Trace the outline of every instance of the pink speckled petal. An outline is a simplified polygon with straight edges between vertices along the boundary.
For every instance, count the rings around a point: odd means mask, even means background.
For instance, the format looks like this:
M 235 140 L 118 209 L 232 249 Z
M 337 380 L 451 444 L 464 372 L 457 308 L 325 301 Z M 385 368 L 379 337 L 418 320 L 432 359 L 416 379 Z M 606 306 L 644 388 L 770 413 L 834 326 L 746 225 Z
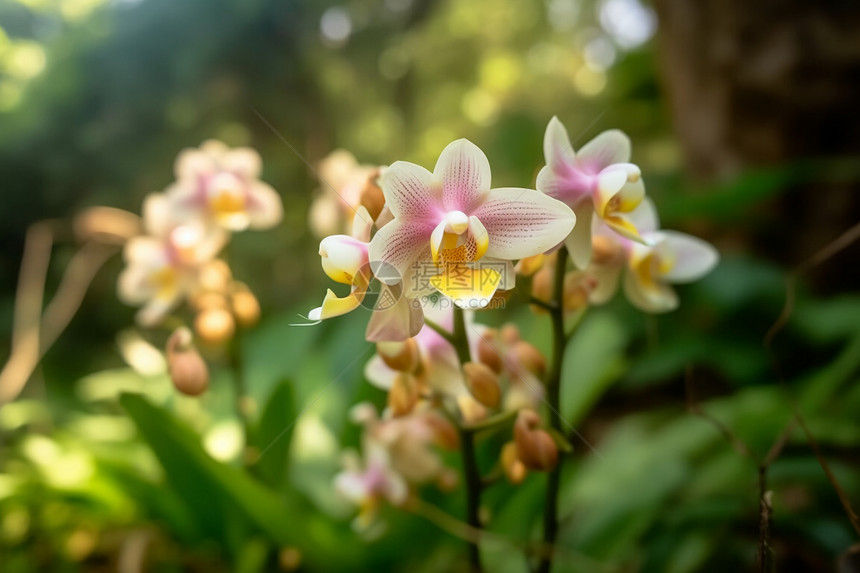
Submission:
M 471 214 L 479 219 L 488 232 L 489 240 L 486 256 L 509 260 L 518 259 L 542 253 L 554 247 L 564 240 L 574 227 L 575 215 L 568 206 L 544 194 L 533 190 L 516 188 L 502 188 L 491 191 L 487 200 Z
M 593 173 L 596 173 L 610 165 L 617 163 L 625 163 L 630 161 L 631 153 L 631 143 L 629 137 L 619 130 L 609 130 L 601 133 L 582 147 L 577 154 L 577 163 Z
M 420 221 L 404 221 L 396 219 L 379 229 L 370 244 L 369 256 L 371 265 L 379 280 L 387 284 L 395 284 L 401 281 L 403 277 L 409 276 L 410 267 L 414 265 L 417 259 L 426 255 L 426 260 L 432 264 L 430 253 L 430 237 L 433 228 Z M 397 276 L 393 276 L 392 270 L 398 272 Z
M 433 175 L 423 167 L 407 162 L 399 161 L 386 168 L 380 178 L 380 184 L 388 207 L 395 218 L 407 220 L 426 219 L 432 217 L 439 218 L 443 215 L 441 207 L 441 186 L 433 181 Z
M 442 201 L 446 211 L 458 210 L 468 213 L 480 202 L 484 194 L 490 189 L 491 179 L 491 171 L 487 157 L 476 145 L 464 138 L 451 143 L 442 152 L 433 171 L 434 178 L 443 184 Z

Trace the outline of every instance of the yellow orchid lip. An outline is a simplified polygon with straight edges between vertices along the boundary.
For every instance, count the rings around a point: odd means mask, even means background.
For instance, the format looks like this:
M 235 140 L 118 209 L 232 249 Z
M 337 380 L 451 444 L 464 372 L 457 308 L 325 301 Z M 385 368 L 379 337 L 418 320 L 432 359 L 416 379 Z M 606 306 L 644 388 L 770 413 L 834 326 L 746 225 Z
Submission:
M 221 216 L 229 216 L 244 212 L 246 205 L 246 200 L 243 194 L 234 189 L 225 188 L 217 191 L 211 195 L 209 202 L 210 207 L 215 214 Z
M 440 251 L 440 260 L 443 267 L 443 273 L 430 278 L 430 284 L 442 294 L 451 298 L 458 305 L 464 307 L 484 307 L 492 297 L 501 282 L 502 274 L 498 269 L 485 265 L 481 265 L 476 268 L 468 266 L 470 262 L 465 244 L 455 248 Z

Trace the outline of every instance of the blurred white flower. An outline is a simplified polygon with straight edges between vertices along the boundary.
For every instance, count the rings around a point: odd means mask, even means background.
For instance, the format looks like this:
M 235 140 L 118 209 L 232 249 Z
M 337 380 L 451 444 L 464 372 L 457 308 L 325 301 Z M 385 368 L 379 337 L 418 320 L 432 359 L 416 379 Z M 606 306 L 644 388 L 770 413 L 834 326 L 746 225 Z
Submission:
M 124 250 L 125 268 L 119 277 L 118 292 L 120 299 L 127 304 L 143 307 L 137 315 L 138 321 L 145 326 L 152 326 L 158 323 L 185 298 L 192 294 L 198 283 L 200 270 L 218 254 L 228 240 L 228 234 L 221 229 L 198 219 L 179 224 L 170 208 L 170 203 L 164 194 L 153 193 L 146 198 L 144 204 L 144 228 L 149 234 L 132 238 L 127 243 Z
M 241 231 L 248 228 L 257 229 L 271 228 L 281 221 L 283 214 L 283 206 L 281 198 L 273 188 L 259 179 L 262 167 L 260 155 L 253 149 L 245 147 L 231 149 L 222 142 L 210 140 L 202 144 L 200 148 L 183 150 L 177 158 L 175 168 L 176 182 L 167 189 L 166 193 L 176 217 L 185 220 L 200 218 L 211 221 L 229 231 Z

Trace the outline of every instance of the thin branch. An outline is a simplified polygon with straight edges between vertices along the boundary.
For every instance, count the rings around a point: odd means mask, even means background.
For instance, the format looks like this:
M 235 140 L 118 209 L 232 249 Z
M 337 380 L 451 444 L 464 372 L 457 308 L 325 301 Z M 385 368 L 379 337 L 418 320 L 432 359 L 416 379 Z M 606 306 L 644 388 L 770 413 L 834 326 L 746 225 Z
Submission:
M 564 282 L 568 256 L 567 249 L 563 246 L 557 253 L 554 280 L 552 309 L 550 313 L 552 324 L 553 339 L 552 362 L 546 378 L 547 397 L 550 408 L 550 427 L 559 433 L 563 432 L 560 405 L 561 368 L 568 338 L 565 332 L 563 303 L 564 299 Z M 558 511 L 558 498 L 561 472 L 564 456 L 561 456 L 557 464 L 548 474 L 544 510 L 544 523 L 543 540 L 549 547 L 555 543 L 559 526 Z M 549 573 L 552 562 L 552 554 L 541 558 L 537 568 L 538 573 Z

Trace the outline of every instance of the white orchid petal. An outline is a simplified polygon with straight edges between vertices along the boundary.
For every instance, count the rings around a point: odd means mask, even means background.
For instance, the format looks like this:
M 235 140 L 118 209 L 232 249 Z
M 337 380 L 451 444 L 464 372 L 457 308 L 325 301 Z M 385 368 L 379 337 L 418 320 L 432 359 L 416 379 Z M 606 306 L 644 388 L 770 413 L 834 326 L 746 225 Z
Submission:
M 404 478 L 399 474 L 391 470 L 387 470 L 386 475 L 384 494 L 387 500 L 395 506 L 403 504 L 407 500 L 409 492 L 408 486 Z
M 675 283 L 685 283 L 697 280 L 711 271 L 719 261 L 719 253 L 713 246 L 705 241 L 687 234 L 674 231 L 663 231 L 665 238 L 660 247 L 669 251 L 674 263 L 670 269 L 661 276 L 666 280 Z
M 584 269 L 590 264 L 592 253 L 592 220 L 594 212 L 593 205 L 587 202 L 582 204 L 574 210 L 576 217 L 576 222 L 572 231 L 565 240 L 565 244 L 569 252 L 572 261 L 575 267 L 579 269 Z
M 159 325 L 180 300 L 178 291 L 174 296 L 166 297 L 156 297 L 149 301 L 145 306 L 140 309 L 136 315 L 136 319 L 141 326 L 149 328 Z
M 442 182 L 442 202 L 446 211 L 456 210 L 468 212 L 479 202 L 483 194 L 490 189 L 491 181 L 491 172 L 489 162 L 485 154 L 473 143 L 465 139 L 460 139 L 449 144 L 442 152 L 436 164 L 433 175 L 436 180 Z
M 361 504 L 369 494 L 366 487 L 364 477 L 361 473 L 354 471 L 345 471 L 336 475 L 334 482 L 335 489 L 338 493 L 351 502 L 357 505 Z
M 569 139 L 566 129 L 557 117 L 553 116 L 549 122 L 546 129 L 543 142 L 544 155 L 547 166 L 554 167 L 564 165 L 570 166 L 574 162 L 576 155 Z
M 613 164 L 629 162 L 631 155 L 631 142 L 628 136 L 619 130 L 609 130 L 601 133 L 580 148 L 577 154 L 577 162 L 587 169 L 595 173 Z
M 433 175 L 423 167 L 404 161 L 398 161 L 386 168 L 380 178 L 380 184 L 385 198 L 386 204 L 395 218 L 414 220 L 425 219 L 429 217 L 439 215 L 438 211 L 441 205 L 441 190 L 438 184 L 434 183 Z
M 443 219 L 433 230 L 430 237 L 430 247 L 433 263 L 438 262 L 439 254 L 445 235 L 447 224 L 447 222 Z
M 428 227 L 426 222 L 418 221 L 406 221 L 395 219 L 377 231 L 370 244 L 369 257 L 379 280 L 387 284 L 395 284 L 411 274 L 412 267 L 423 262 L 432 263 L 429 240 L 432 233 L 432 227 Z M 375 267 L 382 267 L 381 271 Z
M 217 165 L 213 158 L 207 153 L 199 149 L 189 148 L 180 152 L 176 160 L 174 167 L 176 178 L 180 180 L 195 180 L 202 175 L 207 175 L 216 171 Z
M 597 305 L 605 304 L 617 293 L 619 286 L 621 273 L 624 267 L 620 264 L 607 264 L 605 265 L 592 265 L 587 271 L 590 279 L 594 280 L 594 284 L 590 290 L 588 298 L 590 304 Z
M 364 372 L 365 377 L 368 381 L 372 385 L 383 390 L 390 390 L 400 373 L 386 365 L 383 359 L 376 353 L 368 362 L 365 367 Z
M 564 204 L 544 194 L 533 190 L 514 188 L 493 189 L 485 202 L 471 214 L 479 218 L 489 234 L 489 244 L 486 254 L 494 258 L 511 260 L 523 258 L 544 252 L 558 245 L 574 228 L 575 216 L 572 210 Z
M 656 207 L 650 197 L 644 197 L 642 201 L 637 208 L 630 212 L 627 216 L 629 221 L 640 233 L 644 237 L 645 234 L 659 230 L 659 218 Z
M 159 266 L 167 263 L 167 257 L 165 251 L 165 245 L 163 241 L 149 236 L 139 236 L 131 239 L 126 243 L 123 253 L 123 257 L 127 264 L 132 265 Z
M 220 161 L 221 167 L 247 180 L 259 177 L 262 169 L 262 161 L 258 152 L 250 147 L 240 147 L 234 149 L 228 150 L 224 153 Z
M 646 286 L 642 281 L 638 280 L 635 273 L 627 271 L 624 278 L 624 291 L 629 301 L 642 311 L 652 313 L 665 313 L 676 309 L 679 303 L 677 295 L 671 287 L 664 283 L 655 283 L 651 286 Z
M 259 181 L 254 181 L 249 184 L 247 193 L 248 195 L 247 214 L 250 228 L 257 229 L 267 229 L 275 226 L 280 223 L 283 217 L 283 202 L 276 190 L 266 183 Z

